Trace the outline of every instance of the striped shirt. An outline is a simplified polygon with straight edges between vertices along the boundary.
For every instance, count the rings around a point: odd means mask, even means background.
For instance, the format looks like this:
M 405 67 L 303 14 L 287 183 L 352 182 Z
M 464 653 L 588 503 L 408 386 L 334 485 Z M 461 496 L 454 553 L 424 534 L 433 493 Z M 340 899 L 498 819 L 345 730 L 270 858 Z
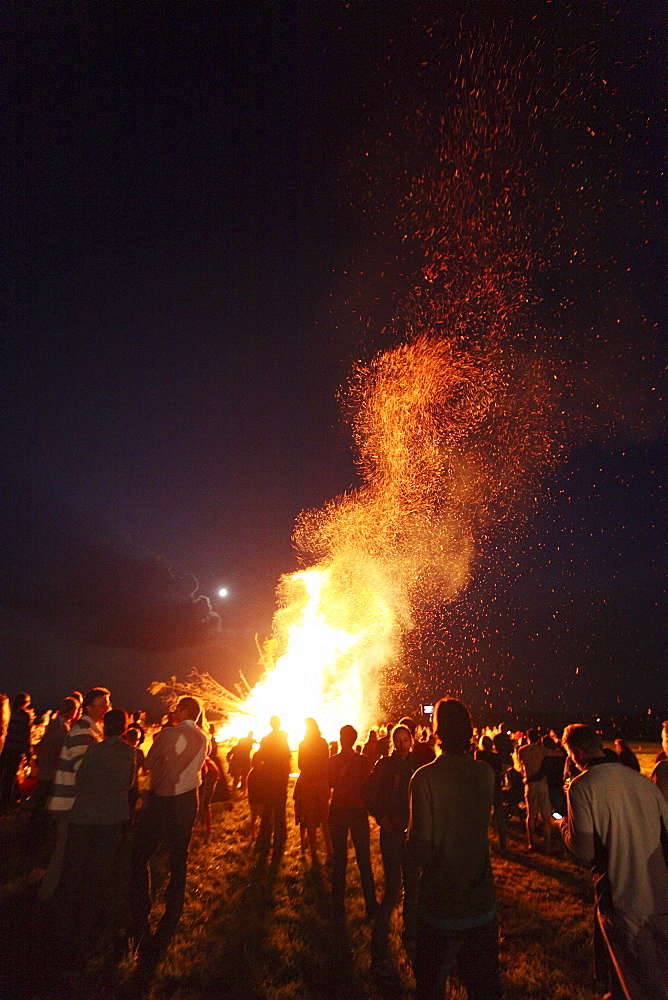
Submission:
M 47 802 L 47 809 L 52 812 L 59 813 L 68 812 L 74 804 L 76 793 L 75 787 L 77 770 L 88 747 L 102 739 L 102 730 L 89 716 L 83 715 L 71 728 L 65 740 L 57 765 L 50 797 Z

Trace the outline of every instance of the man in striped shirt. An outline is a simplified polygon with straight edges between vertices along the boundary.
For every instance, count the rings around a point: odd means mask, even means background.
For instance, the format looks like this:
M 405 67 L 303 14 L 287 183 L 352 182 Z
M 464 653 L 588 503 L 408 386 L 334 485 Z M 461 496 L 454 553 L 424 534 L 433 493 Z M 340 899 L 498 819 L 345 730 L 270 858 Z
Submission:
M 60 880 L 65 853 L 70 812 L 74 804 L 76 791 L 76 773 L 89 746 L 103 740 L 102 719 L 111 706 L 110 693 L 106 688 L 99 687 L 93 689 L 84 697 L 81 717 L 71 728 L 65 740 L 57 765 L 50 796 L 47 802 L 47 808 L 56 819 L 56 845 L 39 890 L 39 899 L 45 902 L 51 899 Z

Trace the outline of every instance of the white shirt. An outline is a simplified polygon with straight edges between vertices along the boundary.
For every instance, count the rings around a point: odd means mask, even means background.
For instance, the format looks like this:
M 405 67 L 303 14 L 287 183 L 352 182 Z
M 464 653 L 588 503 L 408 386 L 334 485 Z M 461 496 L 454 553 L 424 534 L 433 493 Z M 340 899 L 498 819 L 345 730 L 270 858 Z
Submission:
M 146 757 L 145 767 L 152 771 L 152 791 L 159 796 L 174 796 L 196 789 L 201 783 L 201 768 L 208 751 L 208 740 L 205 734 L 198 728 L 193 720 L 187 719 L 175 726 L 162 729 L 154 738 L 153 743 Z

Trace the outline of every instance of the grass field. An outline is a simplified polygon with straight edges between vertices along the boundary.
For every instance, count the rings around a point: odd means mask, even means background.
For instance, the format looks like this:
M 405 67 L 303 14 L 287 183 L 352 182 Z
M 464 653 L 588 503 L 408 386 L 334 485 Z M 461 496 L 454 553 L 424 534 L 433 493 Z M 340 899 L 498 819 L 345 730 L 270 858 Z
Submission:
M 398 977 L 396 985 L 379 989 L 369 974 L 370 927 L 365 918 L 356 866 L 350 851 L 346 927 L 340 927 L 332 920 L 327 867 L 315 870 L 300 850 L 298 831 L 290 820 L 286 852 L 277 867 L 259 865 L 248 841 L 249 817 L 245 800 L 239 797 L 228 812 L 218 806 L 209 843 L 197 834 L 192 845 L 187 901 L 182 923 L 147 996 L 160 1000 L 363 1000 L 367 998 L 409 998 L 412 987 L 410 967 L 401 948 L 398 924 L 392 932 Z M 509 855 L 501 858 L 491 834 L 493 862 L 499 898 L 503 979 L 506 1000 L 593 1000 L 601 995 L 591 977 L 592 893 L 590 873 L 574 862 L 560 845 L 553 853 L 526 853 L 522 821 L 515 817 L 509 824 Z M 129 957 L 101 956 L 79 971 L 56 976 L 54 957 L 42 952 L 33 908 L 41 861 L 23 850 L 20 823 L 2 828 L 2 969 L 9 995 L 46 1000 L 105 1000 L 123 996 L 134 965 Z M 377 885 L 382 886 L 382 869 L 375 829 L 371 839 Z M 646 746 L 641 750 L 643 770 L 648 773 L 659 746 Z M 465 997 L 453 980 L 446 995 L 453 1000 Z

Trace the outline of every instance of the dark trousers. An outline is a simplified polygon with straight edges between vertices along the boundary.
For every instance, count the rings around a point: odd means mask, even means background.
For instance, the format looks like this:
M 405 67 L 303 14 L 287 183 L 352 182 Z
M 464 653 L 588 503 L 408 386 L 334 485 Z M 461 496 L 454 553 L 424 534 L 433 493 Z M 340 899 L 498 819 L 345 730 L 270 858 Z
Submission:
M 410 857 L 406 845 L 406 834 L 402 831 L 389 831 L 380 827 L 380 846 L 383 863 L 385 884 L 384 891 L 374 926 L 372 938 L 372 955 L 377 959 L 385 957 L 387 952 L 391 915 L 398 903 L 403 882 L 404 893 L 403 906 L 403 936 L 407 946 L 413 946 L 416 938 L 418 869 Z
M 460 978 L 466 989 L 468 1000 L 498 1000 L 502 997 L 498 955 L 498 924 L 496 920 L 481 927 L 458 930 L 441 930 L 420 919 L 418 926 L 418 937 L 416 957 L 413 966 L 416 983 L 415 1000 L 442 1000 L 447 979 L 452 969 L 456 968 Z
M 150 914 L 152 905 L 149 863 L 159 846 L 166 845 L 169 857 L 170 878 L 165 891 L 166 909 L 157 929 L 156 937 L 160 943 L 166 946 L 175 932 L 183 910 L 185 896 L 188 850 L 198 807 L 197 789 L 179 795 L 167 796 L 149 795 L 140 813 L 132 855 L 132 867 L 131 890 L 133 921 L 133 935 L 137 941 L 148 935 Z
M 109 908 L 109 897 L 118 884 L 117 858 L 121 837 L 121 823 L 102 825 L 88 825 L 69 823 L 65 858 L 61 880 L 54 899 L 55 907 L 55 934 L 65 951 L 87 956 L 94 948 Z
M 14 804 L 18 797 L 18 790 L 16 786 L 16 779 L 23 755 L 20 753 L 17 754 L 4 751 L 0 757 L 0 815 L 4 814 Z
M 331 806 L 329 814 L 329 824 L 333 849 L 332 892 L 335 909 L 343 909 L 345 893 L 348 835 L 350 831 L 355 851 L 367 913 L 373 916 L 377 909 L 375 887 L 370 858 L 370 836 L 368 814 L 366 809 Z
M 503 793 L 500 785 L 495 784 L 493 804 L 494 817 L 498 833 L 500 849 L 504 851 L 507 849 L 507 825 L 505 808 L 503 800 Z
M 286 841 L 287 833 L 286 817 L 287 785 L 281 781 L 267 784 L 264 790 L 262 801 L 264 805 L 258 837 L 258 849 L 262 851 L 268 851 L 273 839 L 273 852 L 278 855 L 283 849 Z

